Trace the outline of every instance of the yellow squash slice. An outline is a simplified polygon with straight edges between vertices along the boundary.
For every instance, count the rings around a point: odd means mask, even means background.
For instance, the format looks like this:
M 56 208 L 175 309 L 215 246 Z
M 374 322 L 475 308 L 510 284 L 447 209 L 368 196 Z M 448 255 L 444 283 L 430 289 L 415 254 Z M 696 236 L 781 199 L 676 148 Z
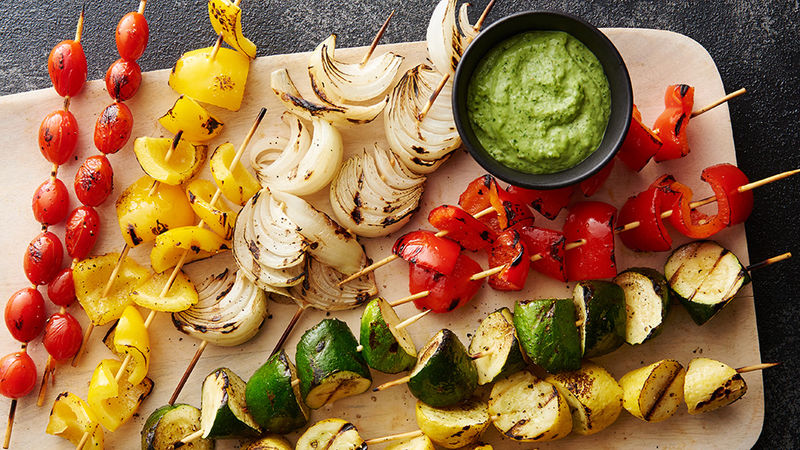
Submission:
M 171 272 L 165 272 L 154 275 L 135 290 L 131 295 L 134 303 L 147 309 L 164 312 L 178 312 L 186 310 L 197 303 L 199 299 L 198 294 L 194 285 L 184 273 L 180 271 L 165 296 L 161 299 L 161 293 L 164 287 L 171 276 Z
M 255 44 L 244 36 L 242 32 L 241 19 L 241 10 L 239 7 L 227 0 L 210 0 L 208 3 L 208 9 L 210 21 L 216 34 L 222 34 L 224 41 L 234 48 L 242 52 L 251 59 L 255 58 L 257 49 Z
M 209 180 L 198 179 L 191 182 L 186 189 L 187 197 L 196 215 L 213 231 L 226 240 L 230 240 L 233 236 L 237 213 L 227 207 L 224 200 L 220 197 L 212 207 L 211 202 L 216 191 L 216 186 Z
M 565 372 L 549 376 L 544 380 L 554 385 L 565 398 L 569 404 L 573 419 L 573 432 L 582 435 L 588 435 L 596 433 L 606 428 L 615 422 L 622 409 L 623 391 L 615 379 L 603 368 L 589 361 L 583 361 L 580 369 L 576 371 Z
M 73 269 L 73 275 L 76 297 L 89 318 L 95 326 L 99 326 L 119 318 L 125 309 L 131 302 L 130 293 L 134 290 L 149 277 L 150 272 L 131 259 L 126 257 L 107 295 L 102 299 L 102 293 L 115 265 L 120 257 L 120 253 L 109 253 L 104 255 L 85 259 L 77 263 Z
M 208 47 L 187 52 L 177 61 L 169 76 L 169 86 L 180 94 L 193 98 L 198 101 L 221 107 L 233 111 L 238 111 L 241 106 L 248 74 L 250 59 L 246 56 L 234 50 L 225 48 L 219 48 L 213 61 L 210 57 L 214 47 Z
M 129 246 L 134 247 L 144 242 L 151 242 L 160 234 L 170 229 L 190 225 L 196 223 L 195 215 L 181 187 L 160 184 L 150 196 L 151 188 L 155 180 L 148 176 L 144 176 L 129 186 L 119 197 L 116 202 L 116 210 L 119 224 L 124 239 Z
M 488 406 L 485 402 L 478 399 L 471 399 L 451 407 L 437 408 L 432 407 L 418 400 L 415 407 L 417 423 L 421 431 L 435 443 L 445 448 L 452 449 L 460 448 L 477 442 L 484 431 L 488 428 L 491 423 L 488 411 Z
M 684 388 L 684 398 L 687 405 L 689 414 L 699 414 L 710 411 L 729 405 L 743 396 L 747 391 L 747 385 L 741 375 L 733 368 L 723 363 L 707 358 L 694 358 L 689 364 L 686 372 Z
M 192 142 L 205 142 L 214 138 L 220 134 L 223 129 L 223 123 L 211 115 L 205 108 L 192 98 L 181 95 L 176 101 L 172 108 L 163 116 L 159 119 L 159 123 L 168 131 L 174 135 L 181 131 L 183 132 L 182 139 Z
M 684 382 L 686 371 L 676 360 L 662 360 L 646 366 L 629 372 L 622 377 L 619 382 L 623 390 L 623 407 L 636 417 L 649 422 L 659 422 L 665 420 L 674 414 L 683 400 Z
M 254 195 L 261 189 L 259 182 L 239 161 L 233 170 L 229 169 L 237 151 L 231 143 L 226 143 L 219 146 L 210 158 L 210 167 L 213 178 L 225 197 L 233 203 L 242 206 Z
M 212 231 L 207 229 L 194 226 L 185 226 L 167 231 L 156 238 L 150 257 L 153 270 L 160 273 L 176 265 L 183 256 L 184 252 L 188 250 L 184 263 L 210 257 L 219 252 L 230 249 L 229 243 Z
M 198 172 L 206 158 L 207 145 L 195 145 L 181 138 L 167 161 L 166 156 L 169 152 L 174 139 L 162 138 L 140 137 L 134 141 L 134 152 L 139 163 L 146 174 L 159 182 L 169 185 L 179 185 L 189 180 Z

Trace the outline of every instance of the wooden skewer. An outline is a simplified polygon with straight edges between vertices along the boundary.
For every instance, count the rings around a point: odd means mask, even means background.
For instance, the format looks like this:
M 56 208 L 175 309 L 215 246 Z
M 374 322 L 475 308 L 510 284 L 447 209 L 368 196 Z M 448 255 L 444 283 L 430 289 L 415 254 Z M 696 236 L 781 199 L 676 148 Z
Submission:
M 775 263 L 783 261 L 792 257 L 792 252 L 786 252 L 786 253 L 773 257 L 757 263 L 752 264 L 746 267 L 746 271 L 751 271 L 762 268 Z
M 169 405 L 173 405 L 177 399 L 177 397 L 181 391 L 189 377 L 194 368 L 202 355 L 203 352 L 208 344 L 208 341 L 204 341 L 200 345 L 194 355 L 187 368 L 183 374 L 179 382 L 169 400 Z
M 495 0 L 491 0 L 487 5 L 476 23 L 473 27 L 476 31 L 480 31 L 489 13 L 495 4 Z
M 139 14 L 143 14 L 145 9 L 147 0 L 141 0 L 139 4 L 138 11 Z
M 494 351 L 492 350 L 487 350 L 481 352 L 470 355 L 470 358 L 474 360 L 482 358 L 488 356 L 492 355 Z
M 81 450 L 84 446 L 88 440 L 91 435 L 91 433 L 89 432 L 85 432 L 87 433 L 84 433 L 81 439 L 77 445 L 76 446 L 76 450 Z M 94 430 L 95 429 L 91 430 L 94 431 Z
M 406 319 L 395 326 L 395 329 L 400 330 L 408 326 L 421 319 L 433 310 L 428 309 L 421 312 Z
M 172 448 L 175 449 L 179 448 L 186 444 L 193 442 L 201 438 L 205 431 L 201 429 L 183 438 L 178 442 L 173 445 Z
M 373 389 L 373 392 L 381 391 L 391 387 L 399 385 L 408 383 L 412 375 L 407 375 L 407 376 L 391 381 L 385 383 L 380 385 Z
M 402 439 L 413 438 L 424 435 L 421 430 L 416 430 L 410 432 L 400 433 L 392 435 L 376 438 L 371 439 L 364 441 L 364 444 L 368 446 Z
M 219 33 L 219 34 L 213 48 L 211 53 L 209 56 L 209 60 L 212 61 L 215 59 L 223 41 L 223 37 L 222 33 Z M 242 0 L 237 0 L 234 2 L 234 6 L 238 7 L 241 1 Z
M 4 449 L 8 449 L 10 444 L 10 440 L 14 422 L 17 403 L 17 399 L 12 399 L 10 406 L 9 414 L 8 418 L 7 425 L 3 447 Z
M 692 118 L 696 117 L 734 98 L 746 93 L 746 88 L 742 88 L 738 90 L 726 95 L 712 103 L 698 110 L 693 111 L 690 116 Z
M 425 117 L 433 105 L 436 99 L 448 81 L 451 75 L 452 74 L 448 73 L 443 76 L 438 85 L 432 93 L 422 110 L 417 117 L 418 121 L 423 121 Z
M 737 373 L 745 373 L 755 371 L 762 370 L 776 366 L 781 363 L 760 363 L 762 364 L 757 364 L 749 366 L 742 367 L 736 369 Z
M 361 67 L 365 66 L 368 61 L 385 33 L 388 27 L 390 21 L 395 13 L 395 10 L 392 11 L 383 24 L 374 38 L 367 52 L 360 63 Z
M 290 320 L 289 324 L 280 337 L 275 346 L 270 354 L 270 357 L 276 354 L 281 349 L 291 333 L 291 332 L 303 313 L 309 306 L 299 306 L 298 309 Z

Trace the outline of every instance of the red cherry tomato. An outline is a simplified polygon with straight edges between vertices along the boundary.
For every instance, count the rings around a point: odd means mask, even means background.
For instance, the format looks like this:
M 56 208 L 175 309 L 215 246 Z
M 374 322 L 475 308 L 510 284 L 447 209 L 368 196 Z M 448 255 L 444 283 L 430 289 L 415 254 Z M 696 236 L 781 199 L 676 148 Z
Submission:
M 70 358 L 76 354 L 80 347 L 82 342 L 82 331 L 80 323 L 69 313 L 54 313 L 47 322 L 43 339 L 43 345 L 51 356 L 56 360 L 62 360 Z
M 51 232 L 45 231 L 36 236 L 31 242 L 27 248 L 24 256 L 23 263 L 24 272 L 29 280 L 36 285 L 43 285 L 49 283 L 55 276 L 61 268 L 63 256 L 63 248 L 61 243 L 57 236 Z
M 87 64 L 85 55 L 81 43 L 70 40 L 65 40 L 55 46 L 50 53 L 48 60 L 48 70 L 51 80 L 56 91 L 61 97 L 74 96 L 80 92 L 86 80 L 87 74 Z
M 118 24 L 116 32 L 116 42 L 119 54 L 124 59 L 135 61 L 143 54 L 147 45 L 149 36 L 149 26 L 144 16 L 138 12 L 131 12 L 123 16 Z
M 48 179 L 39 186 L 35 192 L 33 197 L 32 206 L 34 216 L 37 221 L 45 225 L 51 225 L 59 223 L 64 220 L 69 210 L 69 193 L 66 187 L 62 181 L 58 179 Z
M 21 289 L 14 293 L 9 299 L 6 304 L 4 315 L 5 322 L 8 329 L 14 339 L 23 342 L 28 342 L 36 338 L 41 332 L 45 325 L 46 313 L 44 299 L 40 292 L 36 289 L 30 287 Z
M 62 110 L 58 110 L 46 115 L 39 128 L 39 145 L 41 153 L 49 162 L 61 165 L 65 163 L 73 154 L 76 147 L 79 131 L 77 120 L 71 112 Z
M 74 188 L 76 195 L 81 203 L 88 206 L 97 206 L 103 203 L 113 190 L 113 171 L 110 163 L 104 155 L 96 155 L 87 158 L 84 162 L 78 169 L 75 177 Z
M 81 260 L 86 258 L 96 242 L 99 234 L 100 219 L 98 214 L 92 207 L 86 206 L 79 206 L 70 214 L 65 227 L 65 245 L 69 256 L 75 259 Z
M 66 268 L 59 272 L 56 276 L 48 285 L 47 294 L 51 302 L 58 306 L 67 307 L 73 303 L 76 298 L 74 286 L 72 268 Z
M 106 89 L 110 96 L 115 100 L 119 102 L 127 100 L 133 97 L 138 90 L 142 79 L 141 70 L 138 64 L 134 61 L 130 60 L 118 59 L 109 68 L 105 76 Z
M 129 108 L 123 103 L 114 102 L 105 108 L 96 121 L 94 135 L 94 144 L 99 151 L 105 154 L 117 153 L 127 142 L 130 136 L 133 124 L 133 117 Z
M 17 352 L 4 356 L 0 361 L 0 394 L 12 399 L 23 397 L 32 391 L 36 384 L 37 378 L 36 368 L 34 362 L 26 352 Z

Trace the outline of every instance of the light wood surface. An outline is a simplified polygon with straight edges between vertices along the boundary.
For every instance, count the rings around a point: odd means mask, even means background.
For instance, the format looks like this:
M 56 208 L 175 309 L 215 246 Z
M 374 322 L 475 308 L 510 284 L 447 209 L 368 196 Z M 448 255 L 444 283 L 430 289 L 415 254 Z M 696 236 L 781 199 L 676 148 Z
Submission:
M 31 194 L 48 175 L 49 165 L 38 152 L 36 137 L 41 118 L 62 104 L 52 88 L 0 98 L 0 135 L 4 136 L 0 173 L 0 200 L 8 212 L 1 224 L 0 294 L 7 296 L 27 284 L 21 265 L 24 248 L 39 230 L 30 210 Z M 623 411 L 618 421 L 602 433 L 588 437 L 572 436 L 539 448 L 577 448 L 585 446 L 644 448 L 750 448 L 760 433 L 764 411 L 761 373 L 755 372 L 744 375 L 750 390 L 736 405 L 701 416 L 689 416 L 683 407 L 672 419 L 655 425 L 642 422 Z M 661 358 L 674 358 L 686 365 L 692 357 L 707 356 L 737 367 L 760 363 L 752 290 L 747 285 L 724 311 L 703 327 L 696 326 L 681 307 L 675 304 L 661 336 L 639 347 L 627 346 L 596 360 L 618 378 L 628 371 Z M 648 124 L 662 111 L 664 90 L 667 84 L 686 83 L 696 87 L 696 105 L 705 105 L 726 94 L 712 57 L 695 41 L 672 32 L 634 29 L 606 29 L 606 33 L 618 47 L 630 70 L 636 103 Z M 645 189 L 656 176 L 669 172 L 694 189 L 699 199 L 712 193 L 699 178 L 702 168 L 719 162 L 735 162 L 735 152 L 727 105 L 723 105 L 691 121 L 688 130 L 692 153 L 682 160 L 659 164 L 651 163 L 639 174 L 632 174 L 620 163 L 595 198 L 620 207 L 627 197 Z M 229 140 L 238 146 L 262 105 L 269 111 L 250 148 L 259 148 L 273 136 L 286 136 L 287 130 L 279 119 L 282 109 L 269 88 L 269 72 L 287 66 L 299 89 L 311 99 L 306 70 L 307 54 L 262 57 L 251 64 L 245 101 L 237 113 L 209 107 L 226 125 L 223 133 L 210 148 Z M 106 433 L 107 448 L 138 448 L 142 424 L 151 411 L 166 403 L 199 342 L 174 330 L 168 314 L 158 314 L 151 328 L 152 363 L 149 375 L 156 384 L 135 418 L 114 433 Z M 35 394 L 20 400 L 11 448 L 36 445 L 46 448 L 70 448 L 68 441 L 44 434 L 50 407 L 57 393 L 68 390 L 85 398 L 91 373 L 100 360 L 112 356 L 99 342 L 108 326 L 100 327 L 77 369 L 60 363 L 54 388 L 49 388 L 44 408 L 35 407 Z M 446 315 L 430 315 L 408 328 L 419 348 L 441 327 L 451 328 L 466 344 L 480 321 L 489 312 L 520 299 L 570 295 L 575 283 L 563 284 L 532 272 L 522 293 L 499 293 L 485 285 L 469 305 Z M 353 397 L 313 412 L 312 421 L 337 416 L 354 422 L 365 439 L 416 429 L 413 407 L 415 400 L 404 386 Z M 270 317 L 261 333 L 248 343 L 234 348 L 208 347 L 178 401 L 200 406 L 200 384 L 204 376 L 217 367 L 227 366 L 246 379 L 262 364 L 296 307 L 270 303 Z M 374 260 L 388 256 L 392 243 L 401 233 L 420 228 L 429 229 L 426 212 L 443 203 L 453 204 L 468 182 L 484 172 L 466 153 L 460 151 L 428 180 L 419 214 L 400 232 L 383 239 L 361 239 Z M 168 136 L 155 120 L 171 106 L 177 96 L 167 85 L 168 69 L 144 74 L 141 90 L 128 104 L 135 116 L 134 136 Z M 77 167 L 87 156 L 96 154 L 91 137 L 96 117 L 110 100 L 102 82 L 90 82 L 70 105 L 81 127 L 77 158 L 61 169 L 59 176 L 70 187 Z M 112 199 L 143 174 L 132 153 L 132 140 L 120 153 L 109 156 L 115 171 L 115 193 L 99 210 L 103 223 L 96 253 L 121 250 L 123 242 L 116 221 Z M 399 261 L 375 271 L 381 295 L 391 301 L 408 295 L 407 265 Z M 342 130 L 347 156 L 376 144 L 385 145 L 381 117 L 374 123 Z M 640 254 L 629 251 L 617 240 L 617 267 L 648 266 L 661 270 L 668 253 Z M 715 238 L 749 264 L 744 228 L 740 225 L 719 233 Z M 424 42 L 379 46 L 376 54 L 390 49 L 405 56 L 404 69 L 422 62 L 426 56 Z M 232 262 L 226 254 L 186 267 L 195 282 Z M 305 313 L 285 347 L 291 357 L 301 333 L 327 315 L 314 310 Z M 491 428 L 483 438 L 498 448 L 531 448 L 509 442 Z M 47 356 L 39 338 L 31 344 L 30 353 L 41 371 Z M 347 321 L 357 335 L 361 309 L 332 315 Z M 2 331 L 0 351 L 7 354 L 20 346 Z M 365 48 L 340 50 L 343 59 L 358 62 Z M 318 207 L 329 210 L 326 190 L 310 198 Z M 148 261 L 149 245 L 130 251 L 141 262 Z M 537 215 L 539 226 L 562 227 L 563 215 L 552 223 Z M 397 307 L 402 319 L 417 312 L 411 304 Z M 398 377 L 374 372 L 374 386 Z M 84 324 L 87 316 L 75 305 L 68 309 Z M 238 441 L 218 442 L 218 448 L 235 448 Z M 688 241 L 671 230 L 676 245 Z M 1 399 L 0 410 L 5 411 L 11 401 Z M 476 257 L 487 268 L 485 254 Z M 62 238 L 63 227 L 52 228 Z M 48 303 L 48 313 L 57 309 Z M 209 178 L 207 168 L 200 176 Z

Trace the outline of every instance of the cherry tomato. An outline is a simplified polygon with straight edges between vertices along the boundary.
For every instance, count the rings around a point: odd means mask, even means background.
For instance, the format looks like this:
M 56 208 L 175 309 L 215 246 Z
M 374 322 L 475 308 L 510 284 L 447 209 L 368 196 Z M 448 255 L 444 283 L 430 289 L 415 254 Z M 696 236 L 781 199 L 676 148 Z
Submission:
M 75 177 L 74 188 L 76 195 L 81 203 L 88 206 L 97 206 L 103 203 L 113 190 L 113 171 L 110 163 L 104 155 L 96 155 L 87 158 L 84 162 L 78 169 Z
M 48 319 L 45 330 L 45 334 L 43 338 L 43 345 L 51 356 L 56 360 L 62 360 L 70 358 L 76 354 L 80 347 L 82 342 L 82 331 L 80 323 L 69 313 L 55 313 Z
M 63 256 L 63 248 L 61 242 L 53 232 L 45 231 L 35 237 L 28 246 L 24 255 L 23 264 L 24 271 L 28 279 L 35 285 L 43 285 L 49 283 L 55 276 L 61 268 Z
M 133 97 L 138 90 L 142 79 L 141 70 L 138 64 L 134 61 L 130 60 L 118 59 L 109 68 L 105 76 L 106 89 L 110 96 L 115 100 L 119 102 L 127 100 Z
M 87 64 L 85 55 L 81 43 L 70 40 L 65 40 L 55 46 L 50 53 L 48 60 L 48 70 L 51 80 L 56 91 L 61 97 L 74 96 L 80 92 L 86 80 L 87 74 Z
M 73 210 L 68 219 L 65 228 L 65 245 L 69 256 L 75 259 L 81 260 L 86 258 L 96 243 L 99 233 L 100 219 L 98 214 L 92 207 L 86 206 L 79 206 Z
M 73 303 L 76 298 L 73 277 L 73 273 L 71 268 L 66 268 L 59 272 L 56 276 L 48 285 L 47 294 L 51 302 L 58 306 L 67 307 Z
M 62 181 L 58 179 L 48 179 L 39 186 L 35 192 L 33 197 L 32 206 L 34 216 L 37 221 L 45 225 L 52 225 L 61 222 L 66 216 L 69 210 L 69 193 L 66 187 Z
M 36 338 L 41 332 L 45 325 L 46 313 L 44 299 L 41 293 L 36 289 L 28 287 L 19 290 L 12 295 L 7 302 L 4 313 L 5 322 L 8 329 L 14 339 L 23 342 L 28 342 Z
M 65 163 L 73 154 L 77 143 L 79 131 L 77 120 L 71 112 L 62 110 L 58 110 L 46 115 L 39 128 L 39 143 L 40 151 L 47 161 L 60 165 Z
M 105 108 L 96 121 L 94 135 L 94 144 L 99 151 L 105 154 L 117 153 L 126 143 L 130 136 L 133 124 L 133 117 L 129 108 L 123 103 L 114 102 Z
M 4 356 L 0 361 L 0 394 L 12 399 L 23 397 L 32 391 L 36 384 L 37 378 L 36 368 L 33 361 L 27 353 L 21 351 Z
M 149 29 L 148 24 L 144 16 L 137 12 L 131 12 L 122 17 L 118 25 L 116 31 L 116 42 L 119 54 L 124 59 L 135 61 L 143 54 L 147 45 L 149 36 Z

